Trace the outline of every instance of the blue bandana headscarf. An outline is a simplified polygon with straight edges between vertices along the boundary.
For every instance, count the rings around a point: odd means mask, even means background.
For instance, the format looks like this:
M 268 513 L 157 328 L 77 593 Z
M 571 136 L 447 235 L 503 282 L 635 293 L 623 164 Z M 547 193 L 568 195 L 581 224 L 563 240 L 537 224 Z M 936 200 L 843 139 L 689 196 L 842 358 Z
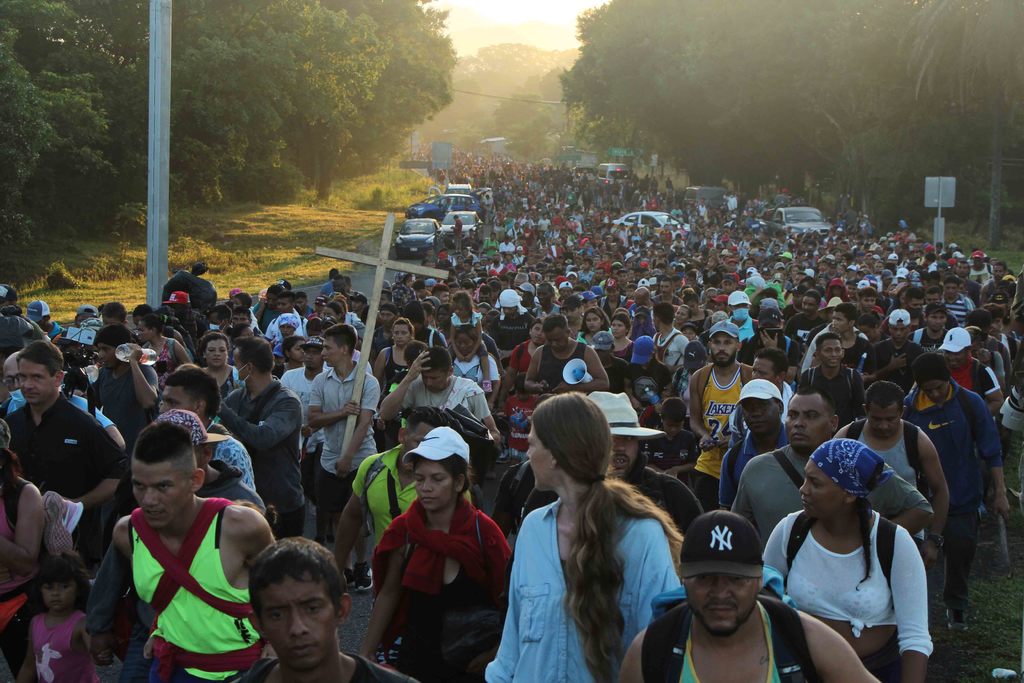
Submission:
M 889 468 L 884 467 L 884 460 L 870 448 L 859 441 L 844 438 L 830 440 L 818 447 L 811 456 L 812 461 L 843 490 L 860 498 L 866 498 L 873 489 L 890 478 L 894 472 Z

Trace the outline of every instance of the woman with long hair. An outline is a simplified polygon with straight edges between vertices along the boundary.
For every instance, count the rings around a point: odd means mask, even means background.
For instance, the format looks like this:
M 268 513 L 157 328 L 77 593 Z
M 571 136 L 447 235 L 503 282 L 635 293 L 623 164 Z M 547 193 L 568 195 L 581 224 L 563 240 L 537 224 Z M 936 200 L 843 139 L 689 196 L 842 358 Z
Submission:
M 0 648 L 12 672 L 19 672 L 26 654 L 30 623 L 34 613 L 33 601 L 28 600 L 31 581 L 38 571 L 45 517 L 43 499 L 37 487 L 23 479 L 20 461 L 13 451 L 5 447 L 0 450 L 0 540 L 0 611 L 10 618 L 0 632 Z M 48 503 L 57 508 L 54 512 L 58 525 L 62 525 L 62 507 L 58 496 Z M 9 436 L 6 424 L 0 421 L 0 437 L 5 445 Z
M 197 353 L 203 364 L 203 370 L 217 381 L 222 397 L 226 397 L 228 393 L 239 385 L 237 369 L 229 363 L 229 356 L 230 342 L 226 335 L 217 331 L 209 331 L 199 341 Z
M 780 571 L 786 579 L 787 592 L 802 610 L 819 618 L 848 641 L 871 673 L 883 683 L 923 683 L 932 646 L 928 630 L 928 606 L 925 568 L 916 545 L 907 531 L 873 512 L 867 499 L 869 492 L 893 475 L 880 456 L 867 446 L 852 439 L 833 439 L 816 448 L 804 468 L 805 479 L 800 491 L 804 510 L 787 515 L 773 530 L 765 548 L 764 562 Z
M 483 681 L 483 668 L 493 657 L 498 641 L 498 618 L 510 550 L 499 527 L 464 497 L 470 486 L 469 447 L 458 433 L 448 427 L 437 427 L 426 434 L 418 447 L 404 454 L 403 461 L 412 461 L 417 498 L 405 513 L 395 518 L 378 543 L 373 560 L 376 597 L 361 649 L 363 655 L 373 660 L 379 645 L 389 648 L 400 634 L 396 668 L 423 683 L 446 682 L 470 683 Z
M 631 321 L 628 313 L 622 312 L 615 312 L 611 318 L 610 324 L 610 328 L 613 338 L 613 346 L 612 353 L 616 357 L 629 362 L 632 356 L 633 341 L 630 339 Z
M 583 315 L 583 327 L 577 341 L 580 341 L 588 345 L 592 345 L 593 337 L 597 332 L 610 330 L 610 322 L 607 316 L 600 308 L 595 307 L 586 310 Z
M 682 538 L 667 514 L 626 482 L 606 477 L 613 447 L 609 423 L 598 406 L 583 394 L 571 393 L 552 397 L 539 405 L 533 415 L 528 454 L 538 490 L 556 492 L 559 500 L 528 515 L 521 528 L 508 592 L 509 605 L 497 658 L 488 666 L 488 682 L 533 681 L 607 682 L 616 680 L 623 655 L 631 640 L 652 620 L 651 598 L 679 586 L 678 565 Z

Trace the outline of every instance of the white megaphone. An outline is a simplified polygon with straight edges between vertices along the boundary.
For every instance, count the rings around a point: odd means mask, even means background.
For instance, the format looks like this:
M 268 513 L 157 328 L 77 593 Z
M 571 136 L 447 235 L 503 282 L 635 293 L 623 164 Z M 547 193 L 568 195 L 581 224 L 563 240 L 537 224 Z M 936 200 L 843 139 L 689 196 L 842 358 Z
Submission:
M 577 358 L 567 362 L 563 369 L 563 380 L 568 384 L 572 385 L 591 382 L 593 378 L 587 371 L 586 362 L 582 359 Z
M 1015 386 L 1011 391 L 1009 397 L 1005 400 L 1000 412 L 1002 419 L 1001 425 L 1011 431 L 1024 431 L 1024 402 L 1018 389 Z

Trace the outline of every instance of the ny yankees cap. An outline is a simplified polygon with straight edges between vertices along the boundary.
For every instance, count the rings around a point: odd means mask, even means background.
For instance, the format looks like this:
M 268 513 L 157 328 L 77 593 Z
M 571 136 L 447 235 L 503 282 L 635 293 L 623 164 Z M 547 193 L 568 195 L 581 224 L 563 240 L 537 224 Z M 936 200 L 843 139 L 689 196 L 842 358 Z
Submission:
M 761 578 L 763 566 L 760 536 L 748 519 L 729 511 L 719 510 L 703 514 L 692 522 L 685 535 L 681 556 L 681 573 L 684 578 L 692 578 L 703 575 L 726 575 L 750 578 Z

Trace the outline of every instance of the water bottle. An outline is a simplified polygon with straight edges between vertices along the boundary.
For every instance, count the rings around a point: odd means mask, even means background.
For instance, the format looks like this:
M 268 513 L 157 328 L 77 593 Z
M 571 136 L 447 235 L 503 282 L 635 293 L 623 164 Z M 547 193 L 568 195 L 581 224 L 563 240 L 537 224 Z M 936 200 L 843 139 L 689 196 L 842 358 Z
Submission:
M 646 402 L 650 405 L 657 405 L 660 401 L 660 395 L 652 390 L 649 386 L 644 389 L 643 397 Z
M 115 351 L 115 355 L 117 359 L 123 362 L 129 362 L 134 351 L 141 348 L 138 344 L 126 343 L 118 346 Z M 142 348 L 142 356 L 139 362 L 144 365 L 154 365 L 157 361 L 157 353 L 152 349 L 146 348 Z
M 87 365 L 83 370 L 90 384 L 95 383 L 98 377 L 100 370 L 98 366 L 94 365 Z

